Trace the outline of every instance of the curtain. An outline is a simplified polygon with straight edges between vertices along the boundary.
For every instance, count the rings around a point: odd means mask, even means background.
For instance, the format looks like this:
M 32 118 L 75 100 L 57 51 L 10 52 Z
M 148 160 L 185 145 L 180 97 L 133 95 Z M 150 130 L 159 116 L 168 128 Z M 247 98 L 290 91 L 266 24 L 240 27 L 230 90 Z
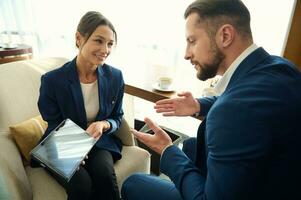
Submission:
M 61 25 L 59 23 L 60 19 L 66 19 L 67 13 L 56 13 L 56 7 L 59 8 L 62 3 L 58 0 L 47 1 L 33 0 L 0 0 L 0 43 L 23 44 L 27 44 L 33 46 L 33 52 L 35 57 L 40 56 L 55 56 L 72 58 L 76 49 L 74 43 L 74 29 L 68 30 L 69 26 L 65 24 Z M 65 29 L 57 28 L 57 26 L 62 27 L 66 27 Z M 61 10 L 65 10 L 64 4 L 61 9 Z M 46 9 L 52 9 L 49 11 Z
M 27 43 L 33 46 L 36 51 L 38 51 L 38 44 L 39 46 L 38 40 L 39 40 L 37 32 L 35 31 L 32 8 L 32 4 L 31 0 L 0 0 L 0 31 L 1 35 L 0 40 L 1 43 Z

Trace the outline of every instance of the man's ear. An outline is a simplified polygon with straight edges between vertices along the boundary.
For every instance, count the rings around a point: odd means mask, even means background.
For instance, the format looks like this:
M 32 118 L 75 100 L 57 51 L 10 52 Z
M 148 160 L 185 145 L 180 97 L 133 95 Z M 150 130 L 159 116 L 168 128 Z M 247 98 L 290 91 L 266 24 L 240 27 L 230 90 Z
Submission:
M 236 32 L 235 31 L 234 27 L 230 24 L 223 24 L 225 25 L 221 26 L 217 32 L 217 38 L 221 47 L 224 48 L 228 48 L 232 43 L 235 37 Z

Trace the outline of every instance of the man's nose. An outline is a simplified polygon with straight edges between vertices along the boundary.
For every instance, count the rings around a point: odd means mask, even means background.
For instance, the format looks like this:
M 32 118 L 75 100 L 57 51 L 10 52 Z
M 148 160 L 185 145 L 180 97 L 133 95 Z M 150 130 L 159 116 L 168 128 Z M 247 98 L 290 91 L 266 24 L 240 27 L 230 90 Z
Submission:
M 184 54 L 184 59 L 189 60 L 191 59 L 191 54 L 188 48 L 186 48 L 185 55 Z
M 191 54 L 190 54 L 187 52 L 186 51 L 184 58 L 184 59 L 189 60 L 191 59 Z

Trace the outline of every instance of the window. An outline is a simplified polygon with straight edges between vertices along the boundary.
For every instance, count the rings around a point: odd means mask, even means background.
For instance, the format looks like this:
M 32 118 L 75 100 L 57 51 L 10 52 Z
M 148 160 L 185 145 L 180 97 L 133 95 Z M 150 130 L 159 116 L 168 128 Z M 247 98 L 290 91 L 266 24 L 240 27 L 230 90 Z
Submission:
M 190 90 L 192 85 L 200 85 L 194 89 L 201 92 L 201 83 L 195 79 L 195 70 L 189 63 L 183 59 L 185 48 L 185 22 L 183 16 L 186 7 L 193 0 L 123 0 L 88 0 L 76 2 L 69 0 L 47 0 L 43 1 L 37 0 L 0 0 L 0 43 L 10 42 L 21 43 L 30 43 L 33 47 L 35 56 L 60 56 L 72 58 L 76 55 L 74 36 L 79 19 L 87 10 L 97 10 L 104 14 L 115 26 L 118 36 L 117 48 L 108 61 L 110 63 L 121 68 L 125 74 L 142 74 L 137 78 L 147 76 L 154 81 L 158 76 L 167 74 L 176 77 L 181 76 L 179 86 L 184 90 Z M 258 1 L 250 0 L 243 0 L 251 12 L 252 29 L 255 43 L 259 46 L 263 46 L 268 52 L 278 55 L 282 55 L 284 45 L 286 41 L 286 37 L 295 0 L 281 0 L 277 1 L 269 0 Z

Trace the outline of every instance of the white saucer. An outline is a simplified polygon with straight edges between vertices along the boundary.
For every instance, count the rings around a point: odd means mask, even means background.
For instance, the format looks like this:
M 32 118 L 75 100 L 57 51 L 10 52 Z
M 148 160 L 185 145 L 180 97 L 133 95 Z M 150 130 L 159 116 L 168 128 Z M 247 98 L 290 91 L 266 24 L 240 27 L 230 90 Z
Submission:
M 171 92 L 175 91 L 174 87 L 172 85 L 168 88 L 167 89 L 163 89 L 158 86 L 158 83 L 154 83 L 152 86 L 154 89 L 162 92 Z
M 0 44 L 0 46 L 4 49 L 13 49 L 18 47 L 18 44 L 12 43 L 4 43 Z

